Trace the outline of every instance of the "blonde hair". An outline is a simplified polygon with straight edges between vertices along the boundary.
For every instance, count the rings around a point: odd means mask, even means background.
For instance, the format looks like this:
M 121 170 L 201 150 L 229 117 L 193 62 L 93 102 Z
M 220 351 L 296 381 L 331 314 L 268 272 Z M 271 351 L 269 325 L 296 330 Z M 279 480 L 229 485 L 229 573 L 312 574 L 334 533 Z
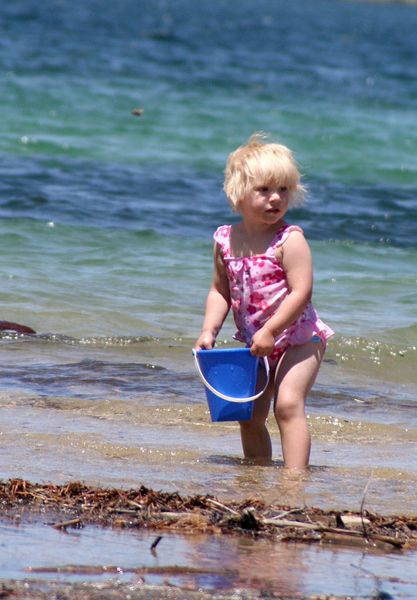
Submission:
M 223 188 L 233 209 L 237 211 L 248 192 L 257 187 L 265 185 L 275 185 L 288 187 L 289 192 L 289 208 L 303 204 L 305 188 L 301 183 L 301 177 L 293 154 L 286 146 L 276 143 L 267 141 L 267 135 L 262 132 L 257 132 L 252 135 L 245 145 L 241 146 L 229 155 L 226 165 L 224 184 Z

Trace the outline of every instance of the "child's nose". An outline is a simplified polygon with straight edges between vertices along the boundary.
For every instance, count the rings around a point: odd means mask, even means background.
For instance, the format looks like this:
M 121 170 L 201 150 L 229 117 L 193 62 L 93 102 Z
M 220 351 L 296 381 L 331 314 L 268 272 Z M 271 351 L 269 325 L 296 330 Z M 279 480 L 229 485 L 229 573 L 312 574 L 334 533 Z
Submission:
M 281 198 L 281 192 L 278 190 L 273 190 L 270 197 L 272 199 L 270 200 L 279 201 Z

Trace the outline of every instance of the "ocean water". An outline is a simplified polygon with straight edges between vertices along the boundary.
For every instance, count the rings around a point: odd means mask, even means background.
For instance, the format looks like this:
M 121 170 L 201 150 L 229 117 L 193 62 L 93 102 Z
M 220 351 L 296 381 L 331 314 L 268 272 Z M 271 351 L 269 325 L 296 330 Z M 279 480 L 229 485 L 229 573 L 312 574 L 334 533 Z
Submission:
M 60 482 L 76 479 L 99 485 L 134 486 L 142 482 L 151 487 L 232 498 L 255 495 L 268 501 L 359 509 L 366 489 L 366 507 L 386 513 L 415 513 L 417 473 L 417 130 L 415 126 L 417 93 L 417 8 L 408 4 L 313 0 L 268 0 L 231 2 L 178 0 L 102 2 L 20 0 L 0 6 L 0 103 L 2 118 L 0 144 L 0 319 L 24 323 L 38 332 L 31 337 L 3 331 L 0 337 L 0 477 Z M 271 419 L 274 449 L 274 465 L 262 468 L 242 462 L 236 424 L 211 424 L 203 390 L 194 370 L 190 351 L 198 334 L 211 274 L 212 233 L 218 225 L 235 221 L 222 191 L 222 174 L 227 154 L 260 129 L 293 148 L 309 191 L 306 205 L 289 213 L 288 221 L 300 224 L 311 244 L 315 267 L 314 305 L 336 333 L 307 406 L 313 439 L 312 470 L 296 482 L 283 473 L 278 431 Z M 230 345 L 234 326 L 229 319 L 218 340 Z M 145 110 L 141 116 L 131 114 L 136 107 Z

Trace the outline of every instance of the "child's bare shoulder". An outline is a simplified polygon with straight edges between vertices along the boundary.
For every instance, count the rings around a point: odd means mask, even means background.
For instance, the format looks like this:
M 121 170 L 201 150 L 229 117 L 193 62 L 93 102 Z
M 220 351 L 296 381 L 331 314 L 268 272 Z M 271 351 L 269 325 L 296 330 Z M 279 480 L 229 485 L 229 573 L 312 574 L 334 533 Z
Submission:
M 308 257 L 310 253 L 309 245 L 301 228 L 297 228 L 291 229 L 282 244 L 275 249 L 275 257 L 282 265 L 286 259 L 291 256 Z

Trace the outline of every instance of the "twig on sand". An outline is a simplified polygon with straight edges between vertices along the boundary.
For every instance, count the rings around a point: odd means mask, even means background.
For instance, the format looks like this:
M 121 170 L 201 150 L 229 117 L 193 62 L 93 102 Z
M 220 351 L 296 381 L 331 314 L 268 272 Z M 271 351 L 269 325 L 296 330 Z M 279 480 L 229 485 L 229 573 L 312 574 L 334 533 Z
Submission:
M 160 542 L 162 540 L 163 536 L 160 535 L 155 538 L 150 547 L 151 552 L 155 552 L 155 550 L 157 546 Z
M 361 531 L 355 530 L 330 527 L 325 526 L 319 523 L 308 523 L 290 520 L 280 519 L 264 519 L 263 522 L 266 525 L 272 525 L 276 527 L 292 527 L 310 531 L 321 532 L 337 536 L 341 536 L 346 539 L 349 537 L 358 537 L 362 538 L 364 537 Z M 366 537 L 367 542 L 373 540 L 386 544 L 390 544 L 395 547 L 399 548 L 403 546 L 403 544 L 400 540 L 387 536 L 376 534 L 374 534 Z M 334 537 L 333 542 L 337 539 Z
M 367 528 L 366 526 L 364 516 L 364 509 L 366 498 L 368 491 L 373 475 L 373 471 L 371 471 L 368 480 L 364 489 L 363 495 L 360 507 L 360 514 L 363 531 L 364 536 L 367 540 L 368 538 Z
M 303 509 L 299 508 L 293 508 L 295 509 L 284 510 L 286 511 L 281 511 L 279 514 L 272 517 L 269 518 L 273 521 L 278 520 L 279 520 L 291 514 L 299 513 L 304 511 L 304 507 Z
M 74 518 L 76 519 L 71 519 L 69 520 L 51 524 L 53 528 L 58 529 L 64 529 L 64 530 L 69 527 L 80 527 L 82 526 L 82 522 L 80 518 Z
M 239 515 L 239 512 L 223 504 L 218 501 L 211 498 L 207 498 L 206 501 L 207 502 L 212 505 L 226 512 L 229 512 L 235 515 Z

